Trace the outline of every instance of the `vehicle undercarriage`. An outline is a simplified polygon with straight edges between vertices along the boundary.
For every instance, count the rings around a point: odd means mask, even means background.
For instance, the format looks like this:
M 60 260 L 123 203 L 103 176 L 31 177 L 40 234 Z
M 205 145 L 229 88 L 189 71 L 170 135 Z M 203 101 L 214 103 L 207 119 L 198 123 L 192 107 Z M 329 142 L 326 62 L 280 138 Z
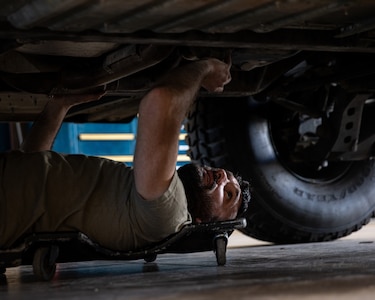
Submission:
M 76 1 L 4 1 L 0 10 L 0 120 L 6 123 L 33 121 L 51 95 L 83 93 L 100 90 L 108 91 L 102 101 L 77 106 L 68 113 L 66 122 L 126 122 L 136 116 L 140 99 L 162 75 L 180 64 L 207 57 L 222 59 L 230 55 L 232 59 L 232 80 L 223 93 L 218 95 L 201 91 L 196 107 L 189 114 L 186 125 L 192 161 L 219 167 L 225 167 L 240 173 L 252 183 L 254 197 L 247 216 L 248 226 L 243 232 L 257 238 L 280 243 L 330 240 L 349 234 L 368 222 L 375 210 L 374 163 L 375 58 L 375 5 L 372 1 L 320 0 L 251 1 L 235 0 L 185 1 L 181 0 L 97 1 L 80 0 Z

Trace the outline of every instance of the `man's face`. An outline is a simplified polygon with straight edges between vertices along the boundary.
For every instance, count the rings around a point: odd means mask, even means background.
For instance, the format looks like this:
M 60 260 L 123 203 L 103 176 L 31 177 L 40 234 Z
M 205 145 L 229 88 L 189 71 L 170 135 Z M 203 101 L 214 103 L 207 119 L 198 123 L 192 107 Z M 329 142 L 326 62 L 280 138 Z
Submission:
M 216 217 L 218 221 L 233 219 L 236 217 L 238 210 L 241 205 L 241 190 L 238 182 L 232 173 L 223 169 L 218 169 L 205 166 L 197 166 L 198 171 L 201 181 L 200 187 L 207 198 L 211 200 L 210 203 L 212 214 Z

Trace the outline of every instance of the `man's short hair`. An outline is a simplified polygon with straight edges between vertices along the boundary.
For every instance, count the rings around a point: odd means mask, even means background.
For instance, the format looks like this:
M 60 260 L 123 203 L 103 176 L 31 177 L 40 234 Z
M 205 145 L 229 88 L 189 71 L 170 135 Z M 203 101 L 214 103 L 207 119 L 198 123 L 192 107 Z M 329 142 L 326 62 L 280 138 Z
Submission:
M 242 178 L 240 175 L 236 174 L 237 175 L 234 175 L 238 182 L 240 186 L 241 191 L 241 195 L 242 199 L 241 205 L 237 213 L 237 217 L 240 217 L 244 215 L 248 208 L 251 198 L 250 187 L 250 183 Z

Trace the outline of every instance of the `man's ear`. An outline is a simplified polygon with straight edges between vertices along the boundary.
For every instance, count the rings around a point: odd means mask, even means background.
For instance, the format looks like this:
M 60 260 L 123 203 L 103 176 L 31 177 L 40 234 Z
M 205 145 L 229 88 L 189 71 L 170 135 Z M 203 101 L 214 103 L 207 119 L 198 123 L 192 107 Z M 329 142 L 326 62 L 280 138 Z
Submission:
M 203 222 L 202 221 L 200 218 L 196 217 L 195 219 L 195 223 L 199 224 Z

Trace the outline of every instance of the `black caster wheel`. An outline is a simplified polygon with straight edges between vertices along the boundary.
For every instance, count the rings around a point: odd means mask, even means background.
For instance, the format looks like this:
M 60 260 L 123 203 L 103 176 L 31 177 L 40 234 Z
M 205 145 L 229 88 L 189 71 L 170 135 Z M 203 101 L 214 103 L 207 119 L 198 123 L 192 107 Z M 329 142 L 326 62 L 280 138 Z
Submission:
M 149 255 L 144 258 L 145 262 L 150 263 L 155 261 L 157 257 L 157 255 L 155 254 L 151 254 Z
M 56 245 L 51 247 L 44 247 L 38 248 L 35 252 L 33 260 L 33 270 L 34 274 L 39 280 L 48 281 L 52 279 L 55 274 L 56 268 L 56 260 L 58 255 L 59 249 Z
M 214 242 L 214 251 L 216 256 L 217 264 L 220 266 L 224 266 L 226 263 L 226 252 L 228 240 L 228 238 L 227 234 L 223 234 L 215 237 Z

